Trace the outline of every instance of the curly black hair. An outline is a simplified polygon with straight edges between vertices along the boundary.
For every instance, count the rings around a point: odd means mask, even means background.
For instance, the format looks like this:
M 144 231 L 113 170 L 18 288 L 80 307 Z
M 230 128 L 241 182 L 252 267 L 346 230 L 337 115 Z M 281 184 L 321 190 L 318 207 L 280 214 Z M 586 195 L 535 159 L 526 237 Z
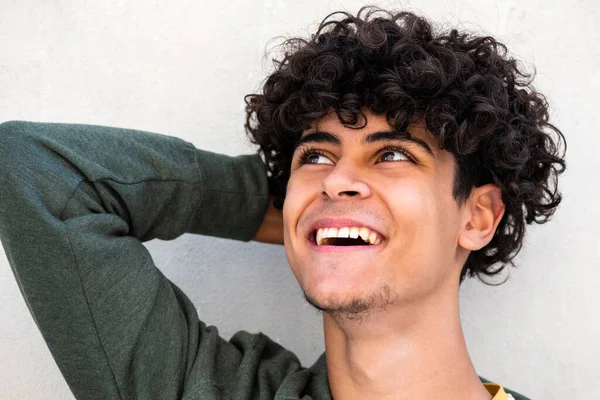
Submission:
M 453 29 L 448 32 L 437 32 L 427 19 L 410 12 L 390 12 L 370 5 L 360 9 L 356 16 L 346 12 L 334 12 L 324 19 L 309 40 L 298 37 L 287 39 L 283 44 L 284 52 L 280 60 L 274 59 L 275 71 L 267 77 L 260 94 L 246 94 L 246 131 L 252 143 L 257 144 L 267 166 L 270 191 L 275 200 L 275 207 L 282 208 L 294 150 L 302 132 L 333 109 L 342 124 L 351 128 L 360 128 L 366 125 L 365 107 L 377 115 L 385 115 L 389 125 L 403 131 L 415 120 L 424 121 L 427 130 L 437 138 L 440 147 L 452 153 L 456 162 L 453 195 L 459 205 L 464 203 L 474 187 L 494 182 L 501 190 L 506 210 L 490 243 L 481 249 L 470 253 L 461 272 L 460 279 L 476 276 L 487 283 L 482 277 L 496 275 L 508 264 L 515 266 L 513 260 L 522 247 L 526 224 L 547 222 L 561 201 L 557 178 L 565 169 L 566 140 L 560 130 L 549 122 L 548 101 L 532 85 L 534 74 L 526 73 L 508 53 L 506 46 L 490 36 L 479 36 Z

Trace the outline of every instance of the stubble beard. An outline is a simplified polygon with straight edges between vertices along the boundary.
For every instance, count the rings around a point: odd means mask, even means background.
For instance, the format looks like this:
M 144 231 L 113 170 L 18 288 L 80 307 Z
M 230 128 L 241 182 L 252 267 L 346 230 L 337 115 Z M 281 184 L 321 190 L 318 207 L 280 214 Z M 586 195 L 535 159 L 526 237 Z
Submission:
M 312 306 L 319 311 L 329 314 L 333 319 L 353 321 L 354 322 L 365 322 L 373 313 L 384 311 L 398 300 L 398 296 L 388 284 L 384 284 L 376 293 L 353 297 L 346 301 L 328 304 L 324 304 L 314 297 L 307 291 L 303 289 L 304 299 Z

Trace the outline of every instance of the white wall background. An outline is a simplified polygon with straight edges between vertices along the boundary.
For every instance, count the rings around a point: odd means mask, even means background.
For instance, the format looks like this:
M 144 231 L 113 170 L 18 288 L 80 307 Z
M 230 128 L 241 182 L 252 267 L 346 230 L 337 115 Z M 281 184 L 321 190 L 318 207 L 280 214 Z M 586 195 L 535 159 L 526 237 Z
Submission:
M 339 9 L 356 12 L 363 1 L 238 0 L 226 2 L 180 0 L 162 1 L 0 1 L 0 121 L 16 119 L 53 122 L 78 122 L 140 129 L 181 137 L 204 149 L 231 154 L 252 153 L 243 131 L 243 95 L 256 91 L 271 65 L 264 51 L 277 43 L 269 40 L 276 36 L 308 33 L 328 12 Z M 505 285 L 492 288 L 472 280 L 463 286 L 461 302 L 463 322 L 471 355 L 480 374 L 536 399 L 599 399 L 597 385 L 600 380 L 600 251 L 599 118 L 600 68 L 600 6 L 596 1 L 508 0 L 422 0 L 412 3 L 373 1 L 377 5 L 421 11 L 434 20 L 492 34 L 503 40 L 529 67 L 534 63 L 538 71 L 537 86 L 550 98 L 554 120 L 568 139 L 568 171 L 560 182 L 565 199 L 551 223 L 530 230 L 518 262 L 520 266 Z M 186 292 L 195 303 L 203 320 L 218 327 L 227 339 L 237 330 L 262 331 L 297 353 L 304 364 L 310 365 L 323 350 L 321 317 L 305 304 L 280 246 L 185 235 L 172 242 L 156 240 L 146 243 L 160 269 Z M 0 251 L 0 399 L 69 399 L 73 398 L 31 317 L 19 291 L 3 251 Z

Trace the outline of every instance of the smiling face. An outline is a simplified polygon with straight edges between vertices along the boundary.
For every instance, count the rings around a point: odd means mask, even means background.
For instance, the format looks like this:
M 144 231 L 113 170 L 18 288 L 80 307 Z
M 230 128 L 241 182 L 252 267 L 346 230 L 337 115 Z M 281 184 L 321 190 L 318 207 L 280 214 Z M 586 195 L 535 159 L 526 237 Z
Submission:
M 340 123 L 335 113 L 331 112 L 303 133 L 293 158 L 283 211 L 285 248 L 288 261 L 308 301 L 319 309 L 330 312 L 356 313 L 420 299 L 431 293 L 444 282 L 453 281 L 458 285 L 458 276 L 466 255 L 458 251 L 458 238 L 464 215 L 452 195 L 455 165 L 452 154 L 439 148 L 435 138 L 421 126 L 410 125 L 407 133 L 395 132 L 383 116 L 365 111 L 367 125 L 361 129 L 351 129 Z M 342 236 L 348 239 L 323 239 L 331 236 Z

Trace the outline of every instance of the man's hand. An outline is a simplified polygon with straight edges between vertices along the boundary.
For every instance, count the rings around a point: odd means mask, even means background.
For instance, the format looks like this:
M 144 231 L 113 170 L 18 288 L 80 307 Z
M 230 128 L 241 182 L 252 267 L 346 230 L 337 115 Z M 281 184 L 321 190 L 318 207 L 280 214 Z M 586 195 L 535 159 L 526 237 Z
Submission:
M 272 197 L 269 201 L 269 205 L 260 227 L 252 240 L 260 242 L 276 244 L 283 244 L 283 222 L 282 211 L 277 209 L 273 205 L 273 200 Z

